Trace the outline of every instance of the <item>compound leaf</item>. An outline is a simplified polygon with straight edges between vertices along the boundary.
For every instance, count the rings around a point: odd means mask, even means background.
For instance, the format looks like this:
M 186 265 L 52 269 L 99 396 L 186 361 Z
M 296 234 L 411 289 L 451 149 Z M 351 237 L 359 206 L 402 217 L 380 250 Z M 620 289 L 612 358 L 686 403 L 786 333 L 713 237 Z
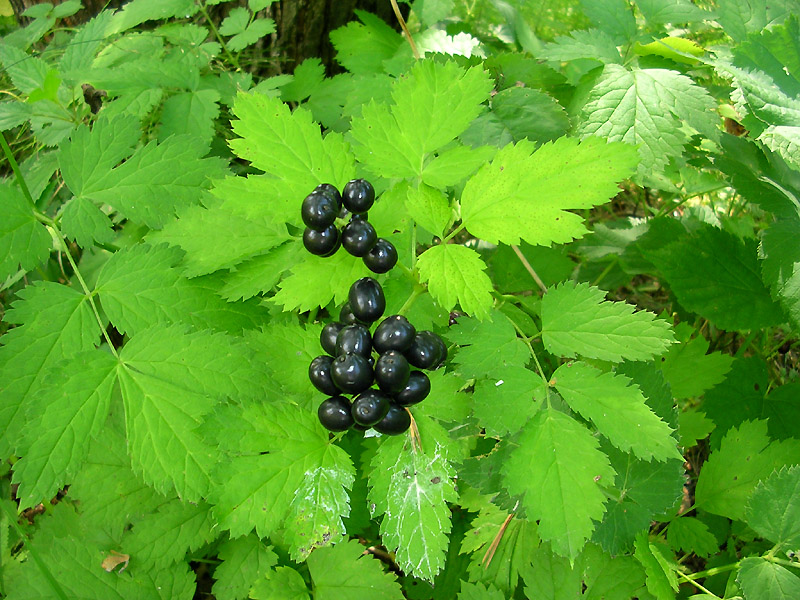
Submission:
M 800 466 L 795 465 L 775 472 L 767 479 L 758 484 L 749 499 L 746 509 L 746 518 L 748 525 L 760 535 L 774 542 L 782 549 L 794 550 L 800 546 Z
M 461 245 L 447 244 L 440 244 L 430 248 L 419 256 L 417 264 L 421 282 L 428 284 L 428 289 L 439 305 L 446 310 L 451 310 L 458 304 L 467 313 L 479 319 L 486 319 L 492 306 L 491 292 L 493 288 L 491 281 L 485 272 L 486 266 L 478 253 L 474 250 Z
M 688 553 L 693 553 L 702 558 L 715 554 L 718 550 L 717 540 L 709 530 L 706 524 L 698 519 L 691 517 L 682 516 L 671 521 L 667 531 L 667 540 L 671 548 L 676 552 L 681 551 Z
M 795 598 L 800 596 L 800 579 L 796 574 L 782 566 L 760 557 L 750 557 L 742 560 L 739 565 L 739 571 L 736 577 L 736 581 L 741 587 L 747 600 L 770 600 L 778 598 Z
M 519 367 L 505 367 L 501 366 L 496 368 L 490 376 L 476 382 L 473 397 L 473 412 L 488 436 L 501 437 L 509 433 L 514 433 L 523 427 L 525 423 L 538 409 L 545 396 L 543 379 L 531 370 Z
M 356 74 L 375 74 L 384 72 L 383 63 L 394 56 L 397 50 L 405 43 L 402 36 L 381 19 L 374 15 L 362 10 L 354 10 L 361 23 L 353 21 L 331 32 L 330 39 L 337 53 L 336 58 L 337 62 L 350 72 Z
M 504 315 L 498 311 L 492 311 L 490 320 L 482 321 L 472 318 L 462 318 L 447 333 L 448 338 L 460 346 L 452 361 L 458 366 L 457 371 L 465 378 L 479 378 L 492 376 L 498 367 L 524 367 L 529 359 L 529 353 L 523 341 L 518 338 L 512 322 Z
M 218 600 L 240 600 L 247 597 L 249 590 L 277 564 L 278 558 L 270 546 L 266 545 L 255 535 L 251 534 L 245 537 L 224 541 L 219 547 L 218 556 L 222 562 L 216 568 L 214 572 L 215 582 L 211 591 Z M 261 596 L 251 595 L 255 599 Z
M 574 138 L 563 137 L 535 149 L 534 143 L 525 140 L 507 145 L 498 151 L 491 163 L 485 165 L 467 181 L 461 196 L 461 215 L 465 226 L 473 235 L 492 243 L 518 244 L 522 239 L 531 244 L 547 245 L 571 241 L 586 234 L 582 217 L 567 210 L 591 207 L 605 202 L 617 193 L 617 183 L 630 174 L 637 163 L 636 151 L 632 147 L 619 143 L 608 144 L 604 140 L 589 138 L 580 143 Z
M 17 187 L 0 182 L 0 210 L 4 216 L 0 223 L 0 283 L 16 272 L 19 267 L 27 271 L 34 269 L 48 258 L 52 243 L 50 236 L 42 224 L 38 222 L 30 204 Z
M 785 310 L 796 331 L 800 331 L 800 251 L 794 242 L 800 234 L 800 223 L 793 219 L 777 220 L 762 232 L 759 253 L 762 260 L 762 267 L 763 279 Z

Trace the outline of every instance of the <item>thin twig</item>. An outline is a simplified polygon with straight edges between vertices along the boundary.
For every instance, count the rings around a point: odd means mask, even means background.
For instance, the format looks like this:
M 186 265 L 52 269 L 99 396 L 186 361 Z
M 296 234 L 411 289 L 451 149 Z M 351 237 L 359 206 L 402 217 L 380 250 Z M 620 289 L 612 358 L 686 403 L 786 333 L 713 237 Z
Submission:
M 507 516 L 485 554 L 482 560 L 483 568 L 487 570 L 507 528 L 515 513 L 513 512 Z
M 529 273 L 540 288 L 544 294 L 547 290 L 547 289 L 543 282 L 536 272 L 532 267 L 527 259 L 520 250 L 518 246 L 512 245 L 511 247 L 525 268 Z
M 418 60 L 420 59 L 420 55 L 418 50 L 409 31 L 404 18 L 403 18 L 396 0 L 391 0 L 392 7 L 396 17 L 411 47 L 414 58 Z

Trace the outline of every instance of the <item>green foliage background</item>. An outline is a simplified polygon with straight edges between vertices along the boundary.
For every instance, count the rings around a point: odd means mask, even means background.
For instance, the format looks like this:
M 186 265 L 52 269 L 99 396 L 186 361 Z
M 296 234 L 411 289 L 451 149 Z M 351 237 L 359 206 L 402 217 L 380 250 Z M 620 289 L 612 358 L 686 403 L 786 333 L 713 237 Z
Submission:
M 797 372 L 800 288 L 800 9 L 794 0 L 635 0 L 522 2 L 415 0 L 408 22 L 415 45 L 367 11 L 330 35 L 342 73 L 330 76 L 316 57 L 302 62 L 291 75 L 261 73 L 258 41 L 276 31 L 265 0 L 241 2 L 215 23 L 208 8 L 225 0 L 135 0 L 73 28 L 61 26 L 81 2 L 29 8 L 27 26 L 3 22 L 0 124 L 4 156 L 0 184 L 0 595 L 5 598 L 277 599 L 400 598 L 772 599 L 800 597 L 800 385 Z M 303 251 L 299 203 L 320 182 L 341 186 L 354 177 L 367 177 L 379 193 L 369 221 L 399 249 L 400 263 L 381 279 L 390 314 L 398 313 L 446 338 L 449 358 L 431 377 L 432 395 L 412 408 L 413 436 L 331 435 L 316 420 L 320 396 L 306 376 L 323 324 L 336 318 L 352 281 L 369 273 L 361 261 L 343 252 L 324 260 Z

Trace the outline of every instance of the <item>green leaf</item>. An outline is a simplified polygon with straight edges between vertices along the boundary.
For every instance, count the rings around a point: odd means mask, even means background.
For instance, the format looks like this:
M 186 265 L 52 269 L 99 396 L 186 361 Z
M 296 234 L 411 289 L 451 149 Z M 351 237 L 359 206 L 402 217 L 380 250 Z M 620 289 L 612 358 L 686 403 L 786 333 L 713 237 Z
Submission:
M 800 545 L 800 495 L 800 466 L 795 465 L 772 473 L 770 477 L 758 484 L 749 499 L 746 509 L 746 520 L 749 526 L 761 536 L 775 543 L 779 549 L 796 550 Z
M 646 405 L 641 390 L 623 375 L 603 372 L 583 362 L 566 363 L 557 369 L 550 380 L 571 408 L 593 422 L 601 433 L 614 445 L 624 451 L 630 450 L 644 460 L 656 459 L 660 461 L 670 458 L 683 459 L 676 447 L 676 441 L 671 435 L 672 430 Z
M 795 598 L 800 596 L 800 580 L 795 573 L 779 565 L 759 557 L 750 557 L 742 560 L 739 565 L 739 571 L 736 577 L 736 581 L 741 587 L 747 600 L 770 600 L 780 598 Z
M 292 81 L 281 87 L 281 99 L 287 102 L 299 102 L 305 100 L 315 92 L 325 82 L 325 68 L 319 58 L 307 58 L 294 69 Z
M 182 92 L 171 96 L 163 103 L 158 138 L 161 143 L 172 135 L 192 134 L 200 138 L 205 145 L 209 147 L 215 134 L 214 127 L 214 122 L 219 114 L 219 104 L 220 96 L 218 91 L 211 89 L 206 89 L 187 92 Z
M 19 267 L 28 272 L 47 260 L 52 244 L 50 236 L 42 224 L 38 222 L 30 204 L 17 187 L 0 182 L 0 210 L 4 216 L 0 224 L 0 282 L 16 272 Z
M 524 367 L 530 358 L 529 352 L 523 341 L 518 338 L 512 323 L 506 316 L 497 311 L 492 311 L 490 320 L 482 321 L 472 318 L 460 318 L 457 324 L 447 332 L 448 339 L 458 344 L 459 349 L 451 361 L 458 366 L 457 371 L 466 379 L 492 376 L 498 367 Z
M 633 360 L 648 360 L 663 353 L 675 341 L 669 323 L 657 318 L 655 314 L 645 311 L 634 312 L 634 306 L 623 302 L 606 302 L 604 291 L 584 283 L 564 283 L 549 289 L 542 299 L 542 336 L 546 349 L 554 354 L 570 357 L 578 355 L 610 361 Z
M 671 548 L 675 551 L 683 551 L 687 553 L 693 553 L 701 558 L 705 558 L 718 552 L 718 542 L 705 523 L 695 518 L 683 516 L 672 520 L 667 528 L 667 540 Z
M 333 547 L 320 549 L 309 556 L 307 563 L 314 587 L 314 600 L 339 600 L 344 597 L 350 600 L 402 600 L 403 596 L 397 583 L 392 577 L 383 572 L 380 563 L 370 557 L 364 556 L 364 550 L 357 540 L 349 540 Z
M 269 18 L 260 18 L 252 21 L 244 31 L 233 36 L 226 44 L 230 51 L 234 52 L 238 52 L 256 43 L 262 38 L 276 31 L 275 22 Z
M 464 224 L 473 235 L 492 243 L 518 244 L 522 238 L 529 243 L 549 246 L 553 242 L 568 242 L 586 233 L 581 217 L 566 210 L 592 207 L 605 202 L 618 191 L 617 183 L 631 172 L 637 161 L 634 149 L 623 144 L 610 144 L 591 138 L 580 143 L 575 139 L 565 137 L 543 145 L 534 151 L 534 145 L 524 140 L 499 150 L 492 162 L 484 166 L 466 182 L 461 198 L 461 214 Z
M 554 600 L 570 600 L 581 596 L 582 584 L 580 571 L 572 566 L 572 561 L 567 558 L 554 554 L 548 543 L 544 543 L 535 550 L 531 559 L 531 566 L 523 571 L 523 578 L 525 582 L 525 593 L 528 598 L 546 598 Z
M 21 325 L 6 332 L 3 336 L 3 344 L 0 348 L 0 379 L 3 383 L 3 400 L 0 404 L 0 454 L 11 455 L 19 442 L 25 420 L 25 412 L 48 383 L 54 368 L 66 358 L 94 348 L 101 332 L 85 296 L 69 287 L 50 282 L 37 282 L 20 290 L 17 294 L 20 300 L 14 303 L 4 316 L 5 323 Z
M 73 197 L 65 206 L 61 215 L 61 230 L 68 238 L 73 239 L 83 248 L 90 248 L 96 243 L 104 244 L 113 241 L 115 235 L 112 222 L 94 203 L 84 197 Z
M 772 2 L 768 4 L 766 0 L 749 0 L 745 3 L 734 0 L 720 0 L 717 7 L 717 19 L 725 31 L 734 41 L 739 42 L 743 41 L 749 33 L 756 33 L 761 31 L 769 24 L 780 21 L 792 7 L 792 3 L 783 1 Z
M 480 424 L 486 430 L 486 435 L 500 438 L 509 433 L 514 433 L 523 427 L 526 422 L 538 409 L 545 396 L 543 380 L 539 375 L 528 369 L 517 367 L 498 367 L 488 378 L 479 380 L 476 384 L 473 396 L 474 414 Z
M 195 551 L 216 537 L 215 524 L 211 518 L 210 506 L 204 502 L 193 504 L 174 499 L 162 505 L 157 512 L 149 514 L 135 524 L 132 530 L 126 533 L 121 542 L 122 546 L 136 563 L 151 569 L 165 568 L 184 559 L 186 553 Z
M 659 172 L 665 168 L 671 158 L 676 159 L 682 155 L 684 146 L 690 140 L 685 127 L 691 127 L 713 141 L 719 138 L 717 119 L 711 111 L 717 104 L 705 89 L 697 85 L 688 77 L 675 71 L 663 69 L 628 69 L 620 65 L 607 64 L 588 96 L 579 118 L 578 132 L 583 136 L 599 136 L 610 141 L 622 141 L 638 147 L 641 159 L 638 172 L 639 178 L 645 178 L 653 171 Z
M 465 312 L 481 320 L 488 318 L 492 304 L 492 284 L 485 272 L 486 266 L 478 253 L 474 250 L 460 245 L 440 244 L 430 248 L 418 257 L 417 265 L 421 283 L 427 283 L 429 291 L 439 305 L 446 310 L 451 310 L 458 304 Z
M 248 7 L 251 11 L 255 13 L 262 10 L 266 8 L 277 0 L 248 0 Z
M 637 25 L 632 11 L 628 3 L 624 0 L 581 0 L 580 4 L 585 15 L 601 30 L 612 36 L 617 46 L 623 44 L 633 39 L 637 32 Z
M 195 14 L 199 7 L 191 0 L 134 0 L 125 5 L 121 10 L 115 13 L 111 33 L 120 33 L 147 21 L 166 19 L 170 17 L 179 17 L 184 18 Z
M 222 562 L 216 568 L 214 572 L 215 581 L 211 591 L 217 600 L 239 600 L 248 597 L 248 591 L 278 563 L 278 558 L 269 545 L 264 544 L 257 536 L 251 534 L 246 537 L 224 541 L 219 547 L 218 556 Z M 251 594 L 253 598 L 259 597 Z
M 612 480 L 615 474 L 606 457 L 598 448 L 598 442 L 587 429 L 568 416 L 551 408 L 541 411 L 527 424 L 518 440 L 519 445 L 502 467 L 503 482 L 511 495 L 524 494 L 522 503 L 529 518 L 539 520 L 539 532 L 542 538 L 551 542 L 554 552 L 572 558 L 576 557 L 594 529 L 594 523 L 603 517 L 605 497 L 597 482 Z
M 491 84 L 487 73 L 477 66 L 464 70 L 454 62 L 439 63 L 424 58 L 416 63 L 407 77 L 397 80 L 392 89 L 393 104 L 389 106 L 372 102 L 363 108 L 362 119 L 353 119 L 351 134 L 357 144 L 354 149 L 357 157 L 370 172 L 383 177 L 419 177 L 423 170 L 425 156 L 450 142 L 467 128 L 471 122 L 482 111 L 482 104 L 489 95 Z M 385 159 L 386 155 L 395 157 L 389 165 Z
M 417 224 L 422 226 L 434 235 L 443 236 L 454 217 L 453 210 L 446 195 L 441 191 L 424 183 L 416 187 L 409 187 L 405 201 L 405 206 L 409 214 Z
M 470 583 L 462 580 L 461 585 L 461 590 L 456 600 L 504 600 L 506 597 L 501 590 L 499 590 L 490 584 L 488 588 L 479 583 Z
M 346 25 L 335 30 L 330 33 L 330 39 L 336 51 L 336 61 L 353 74 L 383 73 L 383 62 L 393 57 L 397 51 L 405 42 L 402 36 L 379 18 L 372 14 L 361 10 L 356 10 L 355 14 L 362 23 L 352 21 Z
M 265 386 L 263 372 L 253 359 L 251 351 L 242 343 L 223 334 L 188 333 L 180 326 L 150 328 L 132 337 L 120 355 L 122 365 L 118 372 L 125 409 L 129 449 L 135 471 L 160 492 L 177 492 L 183 500 L 194 501 L 207 497 L 212 484 L 210 471 L 220 460 L 218 448 L 204 442 L 196 430 L 205 416 L 223 398 L 245 399 L 260 397 Z
M 784 319 L 781 309 L 772 299 L 760 276 L 756 255 L 756 243 L 752 240 L 742 240 L 733 234 L 704 223 L 698 226 L 693 233 L 685 235 L 658 250 L 646 252 L 645 257 L 654 263 L 671 287 L 681 305 L 686 309 L 708 319 L 721 328 L 731 330 L 747 330 L 781 324 Z
M 616 42 L 610 35 L 599 29 L 589 29 L 572 31 L 567 35 L 557 37 L 554 41 L 544 45 L 537 57 L 548 61 L 560 63 L 583 59 L 590 59 L 605 64 L 613 63 L 621 64 L 622 60 Z
M 584 569 L 584 584 L 586 588 L 584 595 L 584 600 L 630 600 L 631 597 L 642 596 L 645 583 L 645 575 L 642 567 L 631 556 L 619 556 L 613 557 L 603 552 L 596 545 L 588 544 L 583 550 L 581 557 Z
M 679 413 L 679 429 L 681 445 L 685 450 L 696 446 L 698 441 L 705 439 L 716 427 L 715 423 L 706 417 L 705 413 L 701 411 L 689 410 Z
M 796 331 L 800 331 L 800 251 L 793 242 L 800 233 L 800 223 L 796 220 L 778 220 L 762 232 L 759 253 L 762 260 L 762 270 L 764 282 L 770 287 L 773 297 L 777 298 L 784 309 Z
M 687 323 L 679 323 L 675 330 L 680 343 L 669 348 L 656 363 L 670 386 L 674 397 L 678 399 L 697 397 L 722 382 L 729 371 L 734 360 L 732 356 L 718 352 L 708 354 L 709 342 L 701 335 L 693 336 L 696 330 Z
M 249 597 L 255 600 L 309 600 L 308 588 L 301 574 L 290 567 L 281 566 L 268 573 L 266 578 L 257 581 L 249 593 Z
M 535 143 L 542 143 L 554 140 L 566 134 L 570 127 L 569 119 L 563 107 L 551 96 L 541 91 L 520 87 L 511 87 L 496 94 L 492 99 L 492 110 L 512 135 L 515 142 L 526 138 Z
M 21 92 L 26 95 L 43 86 L 49 67 L 47 63 L 39 57 L 33 56 L 9 43 L 4 43 L 0 48 L 0 62 L 4 67 L 4 72 L 8 74 L 14 86 Z
M 14 468 L 14 482 L 19 484 L 17 495 L 22 508 L 33 506 L 51 497 L 76 474 L 88 452 L 90 440 L 106 422 L 115 382 L 117 361 L 108 353 L 94 350 L 79 354 L 65 362 L 60 370 L 54 372 L 36 397 L 36 403 L 29 408 L 23 437 L 26 450 Z
M 271 291 L 286 271 L 308 256 L 301 245 L 294 243 L 286 243 L 272 249 L 269 253 L 256 256 L 237 264 L 224 279 L 224 284 L 218 293 L 229 302 L 248 299 L 258 294 Z
M 421 177 L 424 183 L 430 186 L 442 189 L 459 184 L 464 179 L 470 175 L 492 157 L 496 153 L 496 148 L 489 146 L 482 146 L 475 148 L 457 145 L 441 152 L 423 167 Z
M 250 11 L 243 7 L 237 7 L 232 9 L 226 18 L 222 22 L 219 27 L 219 34 L 226 36 L 230 36 L 241 33 L 246 29 L 251 17 Z
M 636 4 L 648 23 L 657 24 L 676 23 L 674 24 L 688 23 L 702 21 L 711 17 L 711 14 L 692 4 L 690 0 L 636 0 Z
M 765 421 L 745 421 L 740 427 L 731 429 L 722 440 L 719 449 L 712 453 L 701 471 L 695 492 L 696 506 L 706 511 L 736 520 L 744 520 L 746 502 L 760 480 L 766 479 L 773 471 L 786 465 L 795 463 L 800 452 L 800 440 L 788 440 L 783 442 L 771 441 L 767 435 L 767 425 Z
M 677 567 L 672 559 L 666 556 L 667 550 L 662 543 L 649 541 L 647 531 L 642 531 L 636 538 L 634 556 L 641 563 L 645 570 L 647 590 L 658 600 L 674 600 L 678 587 L 677 577 L 675 571 Z
M 422 449 L 413 447 L 409 436 L 405 435 L 388 438 L 382 442 L 370 464 L 369 483 L 371 488 L 367 498 L 372 502 L 371 511 L 373 517 L 382 516 L 380 528 L 381 538 L 387 548 L 396 552 L 396 562 L 405 573 L 430 581 L 443 569 L 451 523 L 450 511 L 446 503 L 455 501 L 457 497 L 453 480 L 455 472 L 447 457 L 448 449 L 441 443 L 449 443 L 446 432 L 432 422 L 425 422 L 428 429 L 421 429 Z M 425 434 L 429 431 L 435 431 L 436 438 Z M 418 420 L 419 427 L 424 421 Z

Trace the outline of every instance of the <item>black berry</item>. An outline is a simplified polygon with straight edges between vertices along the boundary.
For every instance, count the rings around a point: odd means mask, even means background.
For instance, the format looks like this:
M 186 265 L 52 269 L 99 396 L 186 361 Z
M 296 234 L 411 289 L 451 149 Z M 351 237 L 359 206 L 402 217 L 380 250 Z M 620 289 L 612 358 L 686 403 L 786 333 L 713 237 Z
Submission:
M 339 231 L 333 224 L 321 231 L 319 231 L 309 228 L 305 229 L 303 235 L 303 243 L 305 248 L 311 253 L 318 256 L 327 257 L 335 253 L 338 249 L 341 243 Z
M 365 390 L 371 386 L 374 379 L 373 370 L 368 361 L 364 356 L 352 353 L 339 356 L 333 360 L 331 367 L 331 378 L 336 387 L 343 392 L 352 394 L 356 394 Z
M 314 192 L 318 192 L 323 194 L 327 196 L 332 199 L 335 203 L 337 207 L 337 214 L 342 205 L 342 198 L 340 193 L 337 188 L 333 185 L 328 183 L 322 183 L 315 187 Z
M 374 369 L 375 380 L 381 390 L 388 394 L 394 394 L 399 392 L 404 389 L 409 379 L 410 369 L 408 362 L 404 356 L 399 352 L 395 350 L 391 350 L 379 356 Z
M 389 409 L 383 419 L 373 426 L 376 431 L 386 435 L 398 435 L 403 433 L 409 429 L 411 422 L 411 416 L 405 408 L 394 403 L 391 403 Z
M 330 396 L 337 395 L 339 391 L 332 378 L 332 365 L 333 359 L 331 356 L 323 355 L 317 357 L 312 360 L 309 366 L 309 378 L 312 384 L 320 391 Z
M 368 211 L 373 205 L 375 198 L 375 192 L 373 186 L 367 181 L 363 179 L 355 179 L 348 182 L 344 187 L 342 193 L 342 200 L 345 207 L 352 213 L 362 213 Z
M 350 288 L 348 296 L 351 311 L 357 320 L 367 323 L 372 323 L 381 317 L 385 311 L 386 303 L 385 297 L 382 289 L 379 283 L 374 279 L 370 277 L 365 277 L 354 282 Z
M 301 211 L 302 220 L 307 227 L 317 231 L 321 231 L 333 224 L 339 212 L 339 207 L 334 199 L 325 194 L 315 191 L 308 195 L 303 201 Z
M 343 228 L 341 236 L 342 244 L 347 252 L 356 257 L 362 257 L 368 254 L 371 249 L 377 244 L 377 234 L 375 229 L 367 220 L 352 218 L 348 224 Z
M 374 246 L 363 257 L 363 262 L 372 272 L 380 274 L 385 273 L 392 269 L 398 261 L 398 255 L 395 246 L 390 242 L 383 238 L 378 238 Z
M 447 358 L 447 349 L 442 339 L 437 335 L 430 331 L 422 331 L 417 333 L 411 346 L 405 353 L 406 358 L 410 364 L 418 368 L 427 369 L 435 369 Z
M 429 377 L 423 371 L 411 371 L 406 387 L 393 396 L 395 402 L 402 406 L 409 406 L 420 402 L 426 398 L 430 392 L 431 386 Z
M 337 337 L 335 345 L 335 355 L 340 355 L 350 353 L 359 354 L 369 359 L 372 351 L 372 342 L 370 332 L 364 325 L 358 324 L 351 324 L 342 328 Z
M 350 303 L 346 302 L 342 307 L 340 311 L 339 317 L 339 321 L 346 325 L 354 324 L 363 322 L 357 319 L 353 313 Z
M 323 349 L 330 355 L 335 356 L 336 354 L 336 340 L 339 333 L 345 325 L 340 322 L 332 322 L 325 325 L 322 330 L 320 336 L 320 342 Z
M 351 411 L 351 403 L 345 396 L 337 395 L 329 398 L 322 402 L 318 408 L 318 417 L 321 424 L 327 429 L 334 432 L 346 431 L 353 426 L 354 422 Z
M 416 334 L 416 330 L 412 324 L 403 316 L 399 315 L 393 315 L 384 319 L 376 328 L 373 337 L 373 344 L 375 348 L 380 354 L 392 350 L 396 350 L 403 352 L 409 349 L 414 340 Z
M 353 402 L 351 410 L 352 417 L 357 424 L 369 427 L 380 421 L 384 418 L 390 408 L 391 402 L 389 397 L 381 391 L 373 389 L 368 389 L 356 397 Z

